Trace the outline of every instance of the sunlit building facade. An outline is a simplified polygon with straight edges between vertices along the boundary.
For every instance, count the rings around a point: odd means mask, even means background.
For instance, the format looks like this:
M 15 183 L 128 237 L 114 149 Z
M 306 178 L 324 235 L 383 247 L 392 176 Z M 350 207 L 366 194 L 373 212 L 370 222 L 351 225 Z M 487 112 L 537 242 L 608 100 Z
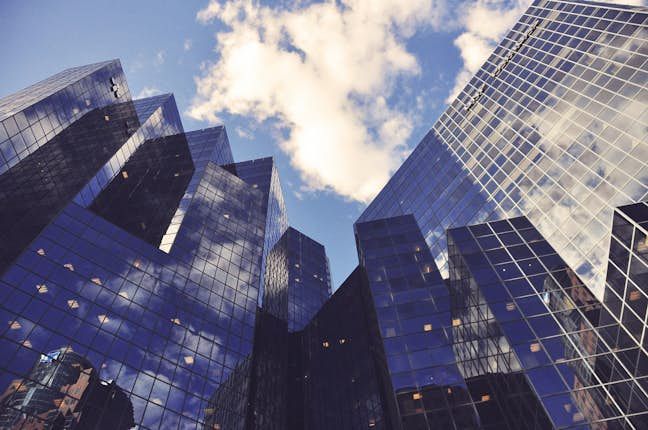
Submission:
M 648 119 L 646 83 L 648 8 L 569 1 L 537 0 L 532 4 L 379 194 L 360 217 L 360 221 L 410 214 L 415 215 L 442 275 L 447 276 L 448 265 L 446 232 L 448 228 L 525 215 L 600 300 L 603 296 L 613 214 L 616 207 L 648 200 Z
M 310 430 L 477 430 L 648 430 L 648 91 L 648 8 L 566 1 L 537 0 L 532 5 L 354 225 L 359 264 L 332 296 L 328 260 L 321 244 L 289 226 L 277 170 L 272 157 L 235 163 L 223 126 L 185 133 L 172 94 L 133 101 L 118 60 L 69 69 L 0 101 L 0 339 L 0 427 L 10 429 L 111 429 Z

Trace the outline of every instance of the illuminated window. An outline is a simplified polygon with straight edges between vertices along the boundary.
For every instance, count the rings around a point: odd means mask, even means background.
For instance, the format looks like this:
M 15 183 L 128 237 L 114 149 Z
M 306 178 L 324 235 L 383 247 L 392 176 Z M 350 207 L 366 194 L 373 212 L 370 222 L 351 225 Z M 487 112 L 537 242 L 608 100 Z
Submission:
M 453 319 L 452 322 L 453 326 L 459 326 L 461 324 L 461 320 L 459 319 Z
M 141 264 L 141 261 L 140 260 L 136 260 L 133 262 L 133 266 L 137 268 L 139 268 Z
M 429 265 L 426 265 L 424 268 L 424 273 L 430 273 L 431 271 L 431 269 Z
M 65 266 L 64 267 L 69 270 L 72 271 L 74 271 L 75 270 L 73 265 L 71 263 L 67 263 L 63 265 Z
M 129 177 L 127 171 L 122 171 L 121 174 L 122 172 L 122 176 L 125 180 L 126 179 Z
M 23 327 L 21 325 L 18 321 L 12 321 L 10 324 L 10 328 L 13 330 L 17 330 Z
M 174 172 L 174 177 L 177 177 L 181 174 L 177 172 L 175 174 Z
M 117 294 L 120 296 L 126 299 L 129 299 L 129 296 L 127 292 L 125 291 L 121 291 Z
M 295 268 L 299 268 L 301 266 L 297 263 L 295 263 L 294 266 Z
M 508 302 L 506 305 L 507 312 L 508 311 L 514 311 L 515 309 L 515 304 L 512 302 Z
M 97 317 L 100 323 L 105 323 L 109 322 L 109 318 L 104 314 L 100 314 L 102 315 L 98 315 L 98 317 Z
M 187 365 L 190 365 L 194 363 L 194 357 L 192 356 L 186 356 L 185 355 L 184 360 Z
M 490 395 L 486 394 L 481 396 L 481 401 L 489 401 L 490 399 Z
M 36 285 L 37 291 L 42 294 L 47 293 L 48 291 L 48 289 L 46 285 L 44 284 L 38 284 L 40 285 Z
M 91 104 L 89 99 L 85 99 L 85 102 L 86 106 L 90 106 L 90 104 Z
M 339 344 L 344 344 L 346 343 L 346 339 L 345 338 L 341 338 L 340 340 L 339 338 Z
M 420 252 L 421 248 L 418 246 L 416 246 L 414 250 L 416 251 L 414 252 Z
M 530 345 L 530 351 L 533 352 L 539 352 L 541 348 L 539 343 L 534 343 Z
M 28 340 L 24 340 L 22 343 L 22 345 L 28 348 L 31 348 L 32 347 L 32 343 Z
M 295 282 L 300 282 L 300 278 L 295 278 Z
M 174 318 L 170 320 L 172 321 L 171 322 L 175 323 L 173 324 L 179 325 L 181 323 L 179 319 L 178 318 Z
M 629 296 L 629 300 L 631 301 L 635 301 L 640 299 L 641 297 L 641 295 L 639 291 L 638 290 L 634 290 L 630 292 Z
M 75 309 L 79 307 L 79 305 L 77 301 L 73 299 L 71 299 L 67 301 L 67 303 L 70 308 Z
M 573 422 L 576 422 L 584 420 L 584 416 L 582 412 L 578 412 L 573 415 Z
M 224 216 L 223 214 L 224 218 L 229 219 L 230 215 L 228 214 L 224 214 Z
M 413 393 L 413 400 L 418 400 L 422 398 L 422 397 L 421 393 Z
M 96 284 L 98 285 L 102 285 L 102 283 L 100 279 L 100 278 L 95 277 L 90 279 L 92 280 L 91 281 Z
M 42 248 L 41 248 L 37 250 L 37 254 L 41 256 L 44 256 L 46 254 L 44 249 Z
M 110 117 L 107 115 L 105 115 L 104 118 L 106 122 L 110 120 Z
M 447 389 L 447 394 L 452 394 L 452 390 L 449 386 Z
M 431 331 L 432 329 L 432 325 L 430 324 L 425 324 L 423 328 L 425 332 L 426 331 L 427 333 L 427 331 Z
M 324 348 L 328 348 L 329 346 L 329 342 L 327 341 L 323 341 L 322 345 L 323 345 Z
M 369 420 L 368 427 L 373 428 L 371 427 L 375 427 L 376 423 L 375 420 Z

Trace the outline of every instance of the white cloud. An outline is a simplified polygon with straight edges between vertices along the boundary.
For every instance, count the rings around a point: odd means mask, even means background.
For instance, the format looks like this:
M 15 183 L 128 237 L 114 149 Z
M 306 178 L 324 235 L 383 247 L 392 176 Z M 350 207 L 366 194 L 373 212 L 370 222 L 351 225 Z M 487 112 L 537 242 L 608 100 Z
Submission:
M 135 97 L 135 99 L 145 98 L 160 94 L 162 94 L 160 90 L 154 87 L 144 87 Z
M 158 66 L 164 64 L 165 60 L 166 54 L 164 50 L 161 50 L 157 52 L 155 60 L 155 65 Z
M 241 127 L 236 127 L 235 130 L 236 134 L 241 138 L 247 140 L 251 140 L 254 138 L 254 134 L 250 131 Z
M 193 45 L 192 39 L 185 39 L 184 44 L 183 42 L 183 47 L 184 51 L 189 51 L 192 47 L 192 43 Z
M 405 2 L 386 0 L 348 0 L 304 5 L 297 3 L 289 9 L 277 9 L 244 0 L 234 0 L 222 3 L 213 0 L 196 15 L 199 22 L 221 21 L 228 29 L 217 34 L 218 59 L 206 66 L 202 76 L 196 80 L 198 89 L 188 114 L 197 119 L 216 122 L 222 112 L 251 117 L 258 121 L 273 119 L 285 138 L 279 139 L 279 146 L 290 158 L 292 166 L 298 170 L 307 190 L 328 190 L 350 199 L 367 202 L 377 193 L 407 154 L 405 143 L 413 128 L 410 111 L 392 106 L 388 101 L 398 87 L 396 80 L 420 74 L 419 61 L 406 49 L 405 42 L 421 27 L 440 29 L 445 23 L 445 0 L 414 0 Z

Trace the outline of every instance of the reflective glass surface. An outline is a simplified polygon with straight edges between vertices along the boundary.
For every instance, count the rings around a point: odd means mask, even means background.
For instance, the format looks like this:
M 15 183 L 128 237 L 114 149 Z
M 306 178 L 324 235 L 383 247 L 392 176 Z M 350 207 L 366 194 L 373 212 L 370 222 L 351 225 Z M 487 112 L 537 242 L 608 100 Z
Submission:
M 261 282 L 260 286 L 263 290 L 263 277 L 265 274 L 265 264 L 267 255 L 288 227 L 288 218 L 278 173 L 274 161 L 272 157 L 263 158 L 241 162 L 224 166 L 227 169 L 255 188 L 259 189 L 264 195 L 263 203 L 264 213 L 266 213 L 265 238 L 263 253 Z M 259 298 L 261 304 L 263 296 L 262 293 Z
M 537 421 L 534 427 L 529 420 L 523 421 L 528 428 L 644 428 L 637 424 L 648 422 L 648 397 L 645 392 L 646 376 L 645 355 L 636 345 L 618 343 L 619 325 L 605 316 L 609 314 L 605 308 L 525 217 L 449 230 L 450 284 L 457 299 L 454 311 L 457 321 L 455 328 L 459 365 L 465 375 L 488 374 L 494 372 L 521 373 L 542 402 L 534 405 L 536 410 L 525 411 L 524 404 L 516 414 L 520 416 L 546 411 L 547 422 Z
M 130 101 L 130 93 L 119 60 L 114 60 L 66 70 L 9 96 L 0 99 L 0 120 L 2 124 L 0 128 L 0 174 L 27 157 L 75 121 L 94 109 L 103 107 L 119 102 Z
M 265 282 L 263 308 L 274 315 L 287 321 L 290 332 L 301 330 L 314 316 L 331 294 L 330 276 L 327 257 L 323 246 L 317 242 L 293 228 L 289 227 L 272 249 L 267 257 L 265 269 Z
M 648 9 L 639 7 L 542 0 L 535 1 L 460 94 L 360 218 L 361 221 L 411 213 L 415 216 L 444 276 L 448 273 L 444 229 L 496 219 L 525 215 L 600 299 L 603 295 L 613 210 L 616 206 L 646 200 L 648 191 L 648 151 L 646 127 L 648 123 L 647 23 Z

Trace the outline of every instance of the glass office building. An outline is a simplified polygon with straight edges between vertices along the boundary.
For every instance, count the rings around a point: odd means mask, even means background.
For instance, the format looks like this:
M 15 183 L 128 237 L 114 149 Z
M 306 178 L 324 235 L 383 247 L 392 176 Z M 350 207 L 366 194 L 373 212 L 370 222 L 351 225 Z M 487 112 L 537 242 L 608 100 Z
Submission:
M 648 91 L 645 86 L 648 79 L 647 8 L 571 1 L 536 0 L 512 29 L 362 215 L 360 221 L 410 214 L 415 216 L 443 275 L 447 276 L 446 228 L 525 215 L 599 298 L 603 298 L 613 213 L 616 207 L 648 200 Z
M 10 429 L 98 429 L 323 430 L 327 429 L 451 430 L 648 430 L 648 71 L 647 8 L 568 1 L 536 0 L 354 225 L 359 264 L 332 296 L 328 260 L 322 245 L 289 226 L 277 171 L 272 158 L 235 162 L 223 126 L 185 133 L 172 94 L 132 101 L 118 60 L 70 69 L 0 101 L 0 343 L 0 427 Z
M 2 100 L 1 142 L 3 170 L 0 176 L 0 255 L 0 312 L 2 321 L 0 371 L 0 427 L 13 429 L 150 428 L 245 428 L 249 408 L 246 399 L 250 390 L 250 362 L 265 256 L 288 226 L 277 173 L 272 158 L 235 164 L 223 126 L 184 133 L 174 98 L 170 94 L 132 101 L 118 60 L 67 70 Z
M 331 287 L 329 266 L 324 247 L 320 244 L 292 227 L 289 227 L 272 249 L 267 258 L 265 287 L 263 303 L 263 308 L 272 314 L 288 322 L 288 329 L 292 332 L 302 330 L 314 316 L 331 294 Z

